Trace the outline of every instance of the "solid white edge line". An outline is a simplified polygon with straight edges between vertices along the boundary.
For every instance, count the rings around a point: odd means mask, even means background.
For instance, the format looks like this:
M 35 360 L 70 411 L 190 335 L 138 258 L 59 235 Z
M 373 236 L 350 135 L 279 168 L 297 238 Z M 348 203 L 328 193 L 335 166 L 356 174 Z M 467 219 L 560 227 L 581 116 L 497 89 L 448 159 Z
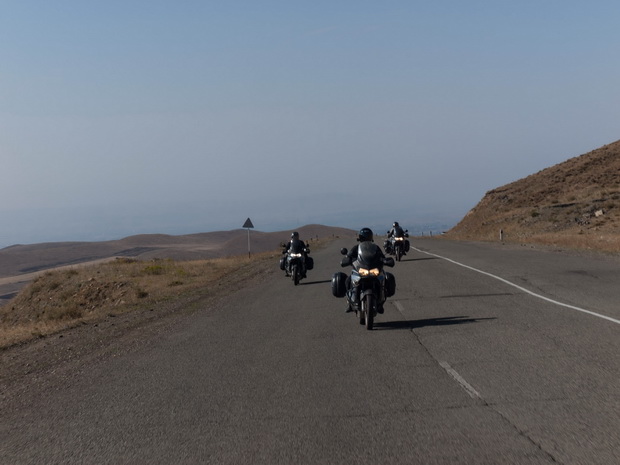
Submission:
M 505 279 L 487 272 L 480 270 L 445 257 L 418 249 L 412 246 L 411 248 L 421 253 L 439 258 L 460 266 L 482 274 L 491 277 L 533 296 L 551 303 L 577 311 L 607 320 L 620 325 L 620 320 L 616 319 L 585 309 L 560 302 L 535 293 L 527 289 L 513 283 Z

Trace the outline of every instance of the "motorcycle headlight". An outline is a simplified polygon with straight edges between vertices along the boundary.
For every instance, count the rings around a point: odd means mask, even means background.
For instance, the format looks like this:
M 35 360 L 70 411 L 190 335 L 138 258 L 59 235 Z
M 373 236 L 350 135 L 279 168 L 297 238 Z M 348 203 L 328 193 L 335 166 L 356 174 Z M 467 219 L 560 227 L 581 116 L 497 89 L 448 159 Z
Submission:
M 380 274 L 380 270 L 377 268 L 376 268 L 369 270 L 364 268 L 360 268 L 358 271 L 360 275 L 360 276 L 364 277 L 369 276 L 377 276 Z
M 300 253 L 293 253 L 289 255 L 293 258 L 299 258 L 303 255 Z
M 396 237 L 395 240 L 399 241 L 403 241 L 405 239 L 401 237 Z

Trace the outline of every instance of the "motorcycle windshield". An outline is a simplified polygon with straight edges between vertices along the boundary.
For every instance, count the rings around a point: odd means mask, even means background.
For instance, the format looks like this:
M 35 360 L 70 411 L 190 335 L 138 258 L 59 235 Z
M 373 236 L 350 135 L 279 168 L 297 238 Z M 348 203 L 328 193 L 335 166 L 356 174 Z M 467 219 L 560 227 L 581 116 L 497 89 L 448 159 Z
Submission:
M 293 239 L 292 241 L 291 239 L 291 245 L 289 249 L 290 254 L 291 253 L 302 253 L 303 251 L 303 242 L 297 239 Z
M 357 260 L 359 267 L 370 269 L 377 268 L 382 268 L 381 253 L 379 247 L 375 244 L 371 242 L 366 241 L 359 244 Z

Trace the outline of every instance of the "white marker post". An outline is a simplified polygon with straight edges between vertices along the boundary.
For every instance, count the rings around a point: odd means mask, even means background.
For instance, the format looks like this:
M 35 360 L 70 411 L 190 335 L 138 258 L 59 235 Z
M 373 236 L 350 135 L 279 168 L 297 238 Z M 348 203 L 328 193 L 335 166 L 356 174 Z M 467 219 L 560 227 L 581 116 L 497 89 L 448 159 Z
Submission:
M 253 225 L 253 224 L 250 218 L 248 217 L 242 227 L 245 228 L 247 228 L 248 232 L 248 257 L 249 259 L 251 255 L 250 252 L 250 229 L 255 227 Z

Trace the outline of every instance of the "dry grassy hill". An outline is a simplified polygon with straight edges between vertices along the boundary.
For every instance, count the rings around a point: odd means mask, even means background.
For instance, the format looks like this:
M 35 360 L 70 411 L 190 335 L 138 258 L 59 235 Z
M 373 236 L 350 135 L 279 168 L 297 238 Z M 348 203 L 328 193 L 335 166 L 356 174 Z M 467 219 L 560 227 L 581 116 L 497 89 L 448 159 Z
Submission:
M 536 243 L 615 252 L 620 252 L 620 140 L 583 155 L 571 159 L 514 182 L 487 192 L 483 199 L 446 235 L 450 238 L 472 240 L 499 240 L 501 230 L 506 241 Z
M 252 258 L 248 258 L 248 234 L 246 229 L 180 236 L 154 235 L 132 236 L 118 241 L 83 243 L 55 243 L 13 246 L 0 250 L 0 349 L 89 323 L 98 324 L 118 315 L 132 315 L 122 323 L 118 318 L 109 327 L 122 332 L 120 328 L 174 314 L 189 307 L 195 299 L 217 299 L 253 280 L 259 279 L 279 270 L 280 244 L 290 239 L 292 230 L 269 233 L 250 231 Z M 355 237 L 355 230 L 318 225 L 308 225 L 296 229 L 312 249 L 322 246 L 335 237 Z M 79 333 L 88 339 L 90 331 Z
M 13 276 L 69 265 L 113 257 L 130 257 L 142 260 L 160 259 L 189 260 L 218 258 L 248 254 L 248 233 L 244 228 L 230 231 L 222 231 L 176 236 L 157 234 L 137 235 L 118 240 L 99 242 L 66 242 L 11 246 L 0 250 L 0 277 Z M 292 231 L 266 232 L 250 230 L 250 246 L 252 254 L 278 249 L 281 242 L 289 239 Z M 338 235 L 343 236 L 354 235 L 354 231 L 346 229 L 321 225 L 307 225 L 297 229 L 304 240 L 326 238 Z

